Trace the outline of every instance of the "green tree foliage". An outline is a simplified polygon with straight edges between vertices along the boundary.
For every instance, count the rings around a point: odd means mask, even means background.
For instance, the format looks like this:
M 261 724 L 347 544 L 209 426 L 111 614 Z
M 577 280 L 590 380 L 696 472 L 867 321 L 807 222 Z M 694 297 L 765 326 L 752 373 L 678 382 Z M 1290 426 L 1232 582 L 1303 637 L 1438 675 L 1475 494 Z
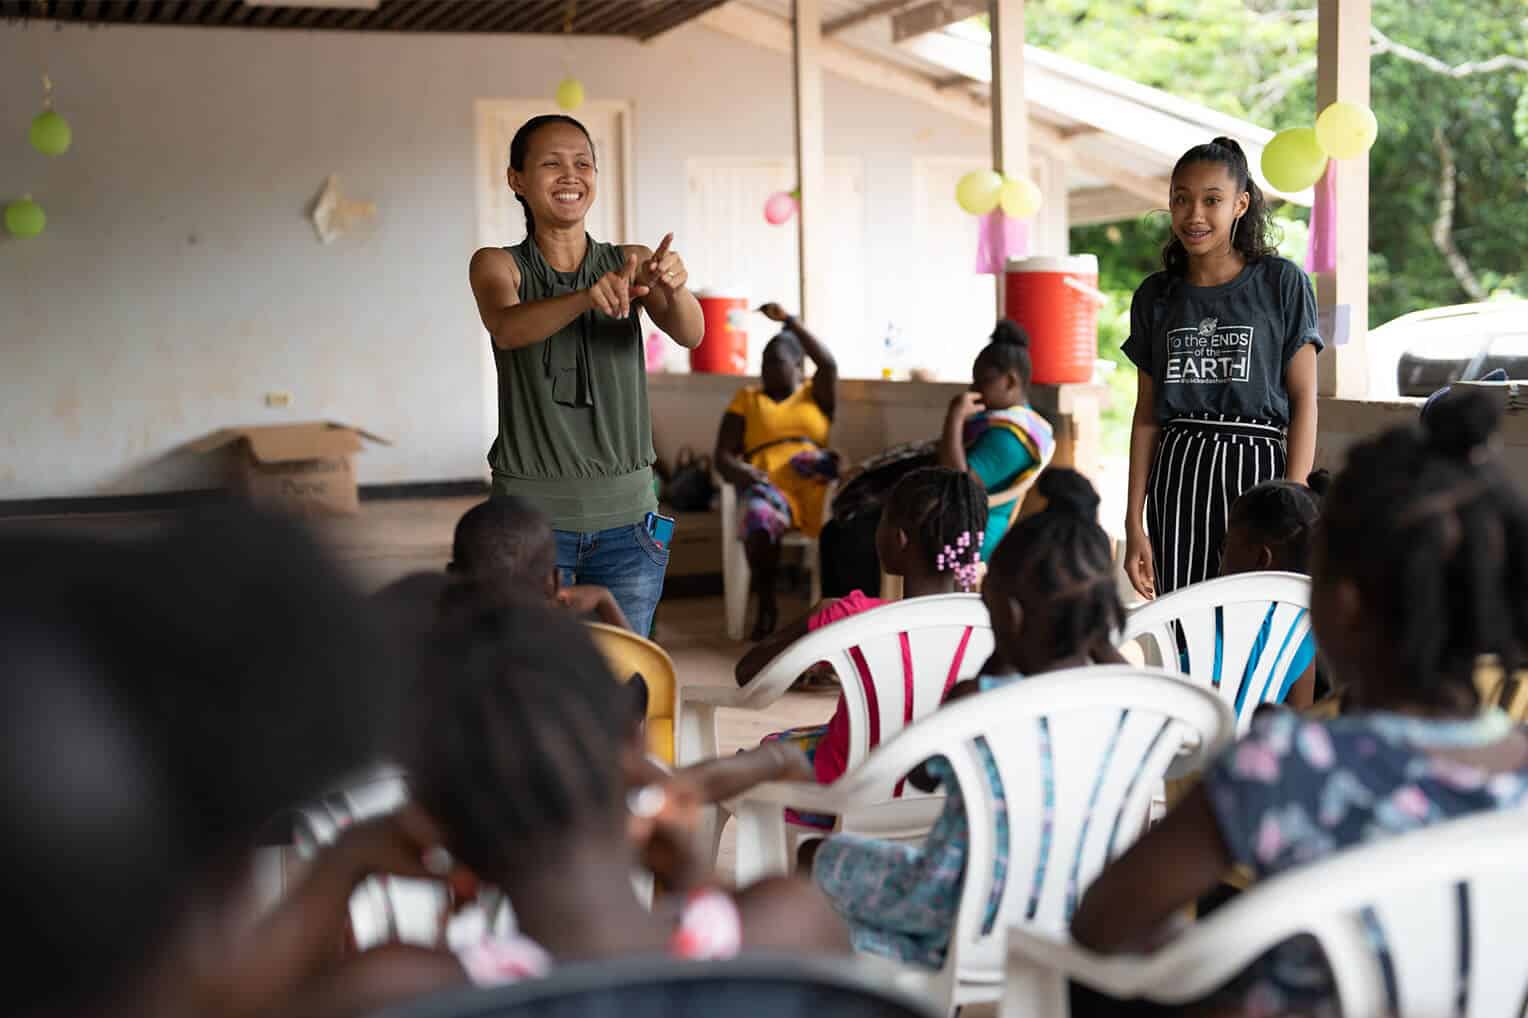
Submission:
M 1374 0 L 1373 23 L 1384 37 L 1372 59 L 1372 104 L 1382 127 L 1371 157 L 1371 325 L 1423 307 L 1473 300 L 1434 241 L 1444 167 L 1440 137 L 1455 161 L 1457 197 L 1449 236 L 1485 292 L 1528 293 L 1528 73 L 1510 59 L 1478 68 L 1462 67 L 1502 57 L 1528 59 L 1528 7 L 1520 0 Z M 1026 33 L 1032 43 L 1274 129 L 1310 124 L 1315 116 L 1316 17 L 1310 0 L 1046 0 L 1026 10 Z M 1103 289 L 1126 296 L 1159 263 L 1159 250 L 1168 230 L 1165 213 L 1132 222 L 1074 229 L 1071 247 L 1100 255 Z M 1278 209 L 1286 237 L 1285 252 L 1299 258 L 1305 234 L 1306 210 Z M 1101 351 L 1114 358 L 1120 338 L 1117 313 L 1101 331 Z

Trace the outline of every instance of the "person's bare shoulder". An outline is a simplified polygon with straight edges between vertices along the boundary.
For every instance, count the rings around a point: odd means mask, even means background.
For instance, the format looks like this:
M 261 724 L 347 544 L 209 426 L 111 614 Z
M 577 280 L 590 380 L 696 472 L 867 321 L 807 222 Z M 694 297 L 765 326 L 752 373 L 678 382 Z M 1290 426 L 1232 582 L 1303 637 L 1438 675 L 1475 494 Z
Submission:
M 495 247 L 484 247 L 476 251 L 472 257 L 469 266 L 469 275 L 474 287 L 500 285 L 508 283 L 518 290 L 520 282 L 520 273 L 514 256 L 506 249 Z

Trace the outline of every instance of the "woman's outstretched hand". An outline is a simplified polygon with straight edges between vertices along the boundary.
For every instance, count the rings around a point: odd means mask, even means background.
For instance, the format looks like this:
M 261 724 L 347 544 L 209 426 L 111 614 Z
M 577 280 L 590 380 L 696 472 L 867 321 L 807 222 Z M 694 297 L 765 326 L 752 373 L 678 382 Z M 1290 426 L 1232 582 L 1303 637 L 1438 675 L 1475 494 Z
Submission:
M 635 277 L 635 283 L 644 288 L 644 292 L 659 291 L 666 297 L 671 297 L 687 284 L 688 277 L 687 270 L 681 257 L 671 249 L 674 234 L 670 233 L 665 235 L 660 244 L 649 259 L 641 264 Z
M 634 254 L 628 254 L 622 268 L 605 274 L 588 290 L 594 309 L 610 317 L 622 319 L 630 315 L 632 301 L 647 295 L 651 291 L 649 286 L 637 281 L 639 258 Z

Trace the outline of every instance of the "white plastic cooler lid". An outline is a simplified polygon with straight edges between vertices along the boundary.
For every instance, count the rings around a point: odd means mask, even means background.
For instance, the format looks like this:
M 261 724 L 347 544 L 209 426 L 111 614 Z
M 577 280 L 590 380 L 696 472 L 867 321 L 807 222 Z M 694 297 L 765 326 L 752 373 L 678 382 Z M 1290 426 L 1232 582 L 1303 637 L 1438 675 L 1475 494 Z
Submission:
M 1065 256 L 1041 256 L 1009 259 L 1006 268 L 1008 272 L 1050 272 L 1098 275 L 1098 261 L 1096 256 L 1091 253 Z

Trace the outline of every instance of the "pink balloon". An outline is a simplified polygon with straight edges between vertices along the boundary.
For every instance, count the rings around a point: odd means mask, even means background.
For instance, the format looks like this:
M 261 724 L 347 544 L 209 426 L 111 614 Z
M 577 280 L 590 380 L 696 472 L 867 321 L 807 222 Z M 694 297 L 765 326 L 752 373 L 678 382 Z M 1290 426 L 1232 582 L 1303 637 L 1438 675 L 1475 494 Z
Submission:
M 786 192 L 779 192 L 770 196 L 764 207 L 764 215 L 767 222 L 772 225 L 782 225 L 791 219 L 798 211 L 798 205 L 796 199 L 790 194 Z

